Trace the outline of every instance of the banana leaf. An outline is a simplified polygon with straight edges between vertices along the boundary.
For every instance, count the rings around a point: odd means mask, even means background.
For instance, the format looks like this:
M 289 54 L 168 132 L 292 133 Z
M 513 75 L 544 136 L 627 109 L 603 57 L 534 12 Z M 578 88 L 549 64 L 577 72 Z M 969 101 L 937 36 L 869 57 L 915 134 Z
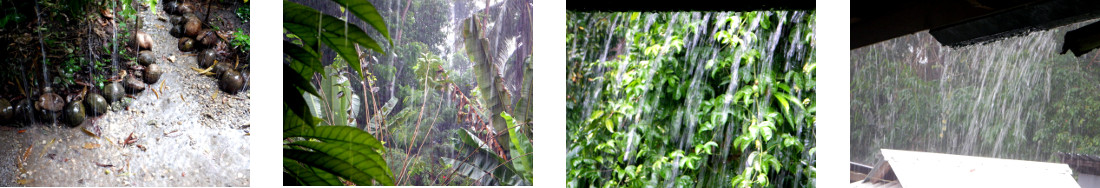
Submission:
M 381 118 L 388 116 L 396 105 L 398 101 L 396 97 L 391 97 L 383 106 L 380 110 L 382 112 L 378 113 L 371 117 L 371 119 L 367 122 L 367 126 L 366 128 L 369 132 L 373 133 L 377 130 L 381 128 L 382 126 Z
M 505 119 L 508 125 L 508 131 L 513 148 L 510 151 L 511 158 L 517 172 L 529 182 L 533 182 L 533 163 L 533 155 L 527 152 L 532 151 L 530 140 L 523 134 L 518 134 L 515 132 L 519 129 L 512 117 L 503 111 L 500 115 Z
M 443 161 L 455 168 L 455 174 L 483 182 L 487 185 L 530 185 L 530 182 L 526 181 L 516 173 L 516 170 L 511 163 L 495 154 L 488 144 L 479 139 L 468 130 L 465 129 L 459 134 L 463 144 L 458 147 L 475 153 L 463 153 L 459 155 L 464 157 L 469 155 L 465 162 L 458 160 L 442 157 Z
M 474 71 L 478 85 L 478 96 L 482 99 L 482 103 L 489 113 L 482 116 L 492 118 L 491 125 L 495 131 L 501 131 L 507 128 L 504 119 L 497 115 L 504 111 L 511 100 L 510 94 L 505 90 L 503 79 L 500 70 L 495 63 L 489 50 L 488 41 L 484 36 L 483 29 L 479 16 L 473 16 L 464 20 L 463 29 L 463 35 L 465 39 L 467 56 L 474 64 Z M 507 134 L 502 133 L 497 136 L 497 140 L 505 149 L 510 147 L 510 139 Z

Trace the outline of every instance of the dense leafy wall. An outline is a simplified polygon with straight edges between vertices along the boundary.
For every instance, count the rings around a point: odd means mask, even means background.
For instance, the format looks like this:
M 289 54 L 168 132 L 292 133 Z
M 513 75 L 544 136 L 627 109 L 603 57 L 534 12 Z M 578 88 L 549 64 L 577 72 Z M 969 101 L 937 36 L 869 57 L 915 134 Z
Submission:
M 771 187 L 814 186 L 816 107 L 815 97 L 814 12 L 770 12 L 717 13 L 697 12 L 665 13 L 569 13 L 567 25 L 567 144 L 568 186 L 573 187 L 634 187 L 657 186 L 696 187 Z

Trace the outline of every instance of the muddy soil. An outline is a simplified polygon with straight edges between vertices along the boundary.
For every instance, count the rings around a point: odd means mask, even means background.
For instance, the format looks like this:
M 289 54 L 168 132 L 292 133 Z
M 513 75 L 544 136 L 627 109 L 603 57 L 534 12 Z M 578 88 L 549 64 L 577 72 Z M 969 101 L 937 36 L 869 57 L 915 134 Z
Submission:
M 157 15 L 153 15 L 154 8 L 138 8 L 146 26 L 142 29 L 156 40 L 153 50 L 164 73 L 159 81 L 150 85 L 148 89 L 127 99 L 128 107 L 114 105 L 113 109 L 105 115 L 87 120 L 80 127 L 70 128 L 57 122 L 17 127 L 0 127 L 0 186 L 250 186 L 250 89 L 231 95 L 218 89 L 216 78 L 197 74 L 191 67 L 197 67 L 195 55 L 179 51 L 177 45 L 178 39 L 168 33 L 170 26 L 161 7 L 156 7 Z M 232 11 L 237 8 L 219 4 L 212 15 L 218 17 L 222 28 L 242 27 L 247 32 L 247 23 L 242 24 Z M 242 62 L 238 70 L 247 70 L 247 64 Z M 99 138 L 85 132 L 95 132 L 99 131 Z

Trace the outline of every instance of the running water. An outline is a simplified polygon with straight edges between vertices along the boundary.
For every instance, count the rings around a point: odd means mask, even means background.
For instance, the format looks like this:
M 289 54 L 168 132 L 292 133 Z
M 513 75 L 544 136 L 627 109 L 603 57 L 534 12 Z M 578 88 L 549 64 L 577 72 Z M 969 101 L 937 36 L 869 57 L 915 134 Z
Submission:
M 710 99 L 720 96 L 733 96 L 741 86 L 739 82 L 745 76 L 756 78 L 768 78 L 806 64 L 813 55 L 813 47 L 804 45 L 803 30 L 813 27 L 807 12 L 795 11 L 778 11 L 774 12 L 754 12 L 751 20 L 741 20 L 745 13 L 693 12 L 663 13 L 570 13 L 571 22 L 569 34 L 572 40 L 566 44 L 570 87 L 568 108 L 571 122 L 612 113 L 614 139 L 624 144 L 621 155 L 614 156 L 622 167 L 639 167 L 653 165 L 652 157 L 669 156 L 667 163 L 671 170 L 667 173 L 654 173 L 647 177 L 639 177 L 649 186 L 672 187 L 683 186 L 686 177 L 695 182 L 688 184 L 704 187 L 725 187 L 731 185 L 731 180 L 752 164 L 744 160 L 729 164 L 727 156 L 746 159 L 750 152 L 730 150 L 733 140 L 741 134 L 742 125 L 751 122 L 731 120 L 720 125 L 708 125 L 713 121 L 710 114 L 728 114 L 748 106 L 732 105 L 732 97 L 712 104 Z M 700 159 L 690 159 L 683 155 L 669 155 L 677 152 L 694 153 L 699 139 L 710 139 L 718 144 L 714 155 L 707 155 Z M 719 69 L 713 64 L 717 61 L 740 60 L 749 53 L 759 58 L 759 62 Z M 719 42 L 719 32 L 739 29 L 749 34 L 732 36 L 744 44 L 732 45 Z M 683 88 L 664 87 L 665 81 L 655 79 L 655 75 L 666 71 L 676 72 L 680 76 L 669 81 L 684 84 Z M 807 149 L 814 145 L 813 134 L 799 128 L 794 134 Z M 653 143 L 652 134 L 658 130 L 669 141 L 660 143 L 665 147 L 642 146 L 646 142 Z M 584 143 L 573 143 L 571 139 L 569 155 L 570 160 L 580 158 Z M 801 176 L 802 166 L 797 165 L 797 172 L 772 184 L 790 186 L 784 180 L 804 181 Z M 769 109 L 749 109 L 757 119 L 764 119 Z M 573 130 L 571 125 L 570 134 L 579 134 L 586 139 L 592 139 L 594 133 L 581 130 Z M 807 151 L 800 156 L 783 156 L 779 151 L 775 157 L 797 159 L 814 158 Z M 684 160 L 705 161 L 699 167 L 682 167 Z M 730 78 L 713 78 L 715 72 L 729 72 Z M 667 101 L 681 101 L 674 109 L 668 109 Z M 651 49 L 633 48 L 639 44 L 657 46 Z M 771 100 L 761 100 L 758 107 L 768 107 Z M 734 24 L 718 25 L 713 23 L 731 19 Z M 642 84 L 640 92 L 631 89 L 636 84 Z M 667 70 L 653 67 L 669 67 L 668 63 L 677 69 Z M 582 182 L 569 182 L 573 186 L 584 186 Z M 711 132 L 699 132 L 705 126 Z M 606 178 L 609 171 L 599 173 Z M 761 98 L 772 98 L 770 93 Z M 687 28 L 682 31 L 672 28 Z M 732 152 L 741 156 L 730 156 Z M 663 97 L 677 98 L 672 100 Z
M 995 42 L 952 49 L 940 45 L 926 32 L 901 37 L 851 51 L 852 60 L 851 65 L 851 161 L 867 164 L 876 164 L 880 148 L 896 149 L 1049 162 L 1057 152 L 1087 153 L 1096 154 L 1100 149 L 1094 146 L 1095 131 L 1086 131 L 1095 118 L 1095 77 L 1093 67 L 1097 62 L 1094 54 L 1087 54 L 1080 58 L 1067 54 L 1058 54 L 1064 32 L 1083 26 L 1079 23 L 1044 31 L 1037 31 L 1024 36 L 1008 38 Z

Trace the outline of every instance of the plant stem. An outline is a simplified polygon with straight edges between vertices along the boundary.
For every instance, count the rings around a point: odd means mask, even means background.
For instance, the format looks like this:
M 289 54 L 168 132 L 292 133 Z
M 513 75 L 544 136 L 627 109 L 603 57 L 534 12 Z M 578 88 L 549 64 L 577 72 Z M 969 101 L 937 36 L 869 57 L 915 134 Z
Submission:
M 408 145 L 406 152 L 406 158 L 403 163 L 404 163 L 404 168 L 400 177 L 405 176 L 408 169 L 410 158 L 411 147 L 417 136 L 418 131 L 420 126 L 425 106 L 427 105 L 426 100 L 428 92 L 427 83 L 427 79 L 424 79 L 423 89 L 424 93 L 421 103 L 422 105 L 420 112 L 418 116 L 417 125 L 414 130 L 413 138 L 409 140 Z

